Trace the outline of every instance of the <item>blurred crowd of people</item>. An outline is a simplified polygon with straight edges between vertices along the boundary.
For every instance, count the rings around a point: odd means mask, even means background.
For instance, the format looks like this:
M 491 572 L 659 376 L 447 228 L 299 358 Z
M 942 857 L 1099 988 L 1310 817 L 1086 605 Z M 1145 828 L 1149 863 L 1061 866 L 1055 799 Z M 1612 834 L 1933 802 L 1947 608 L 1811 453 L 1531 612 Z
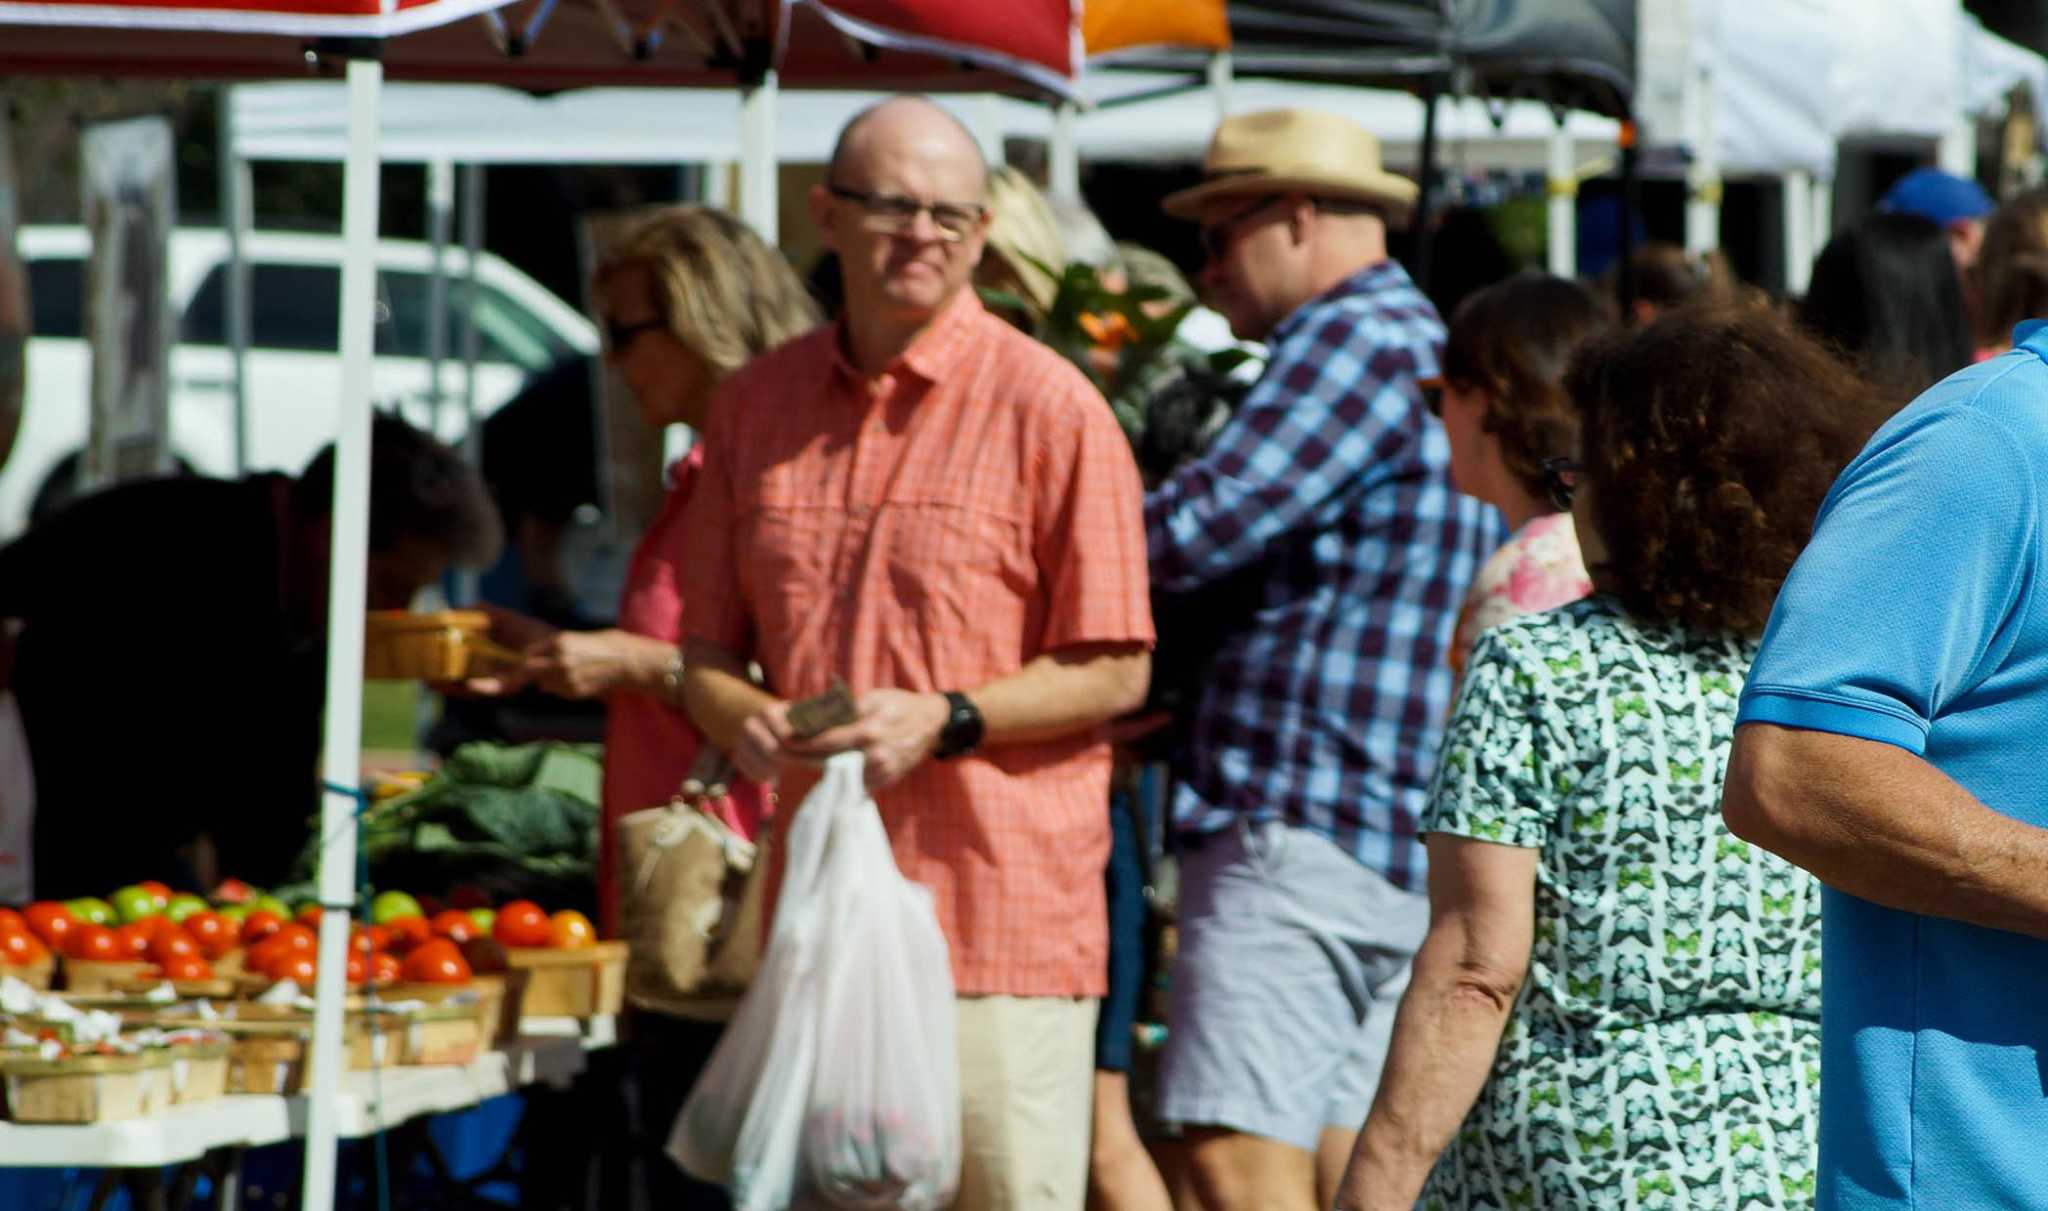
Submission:
M 945 109 L 908 96 L 869 109 L 847 126 L 808 215 L 836 262 L 836 314 L 824 316 L 781 255 L 724 213 L 685 205 L 652 215 L 606 254 L 594 280 L 607 349 L 654 432 L 681 423 L 700 434 L 632 557 L 614 628 L 580 631 L 497 610 L 495 636 L 527 661 L 466 688 L 490 696 L 529 688 L 609 704 L 601 882 L 616 929 L 614 823 L 719 761 L 738 773 L 711 809 L 743 839 L 782 831 L 828 753 L 859 749 L 902 872 L 930 889 L 954 965 L 963 1100 L 962 1208 L 1254 1209 L 2048 1206 L 2048 1178 L 2027 1151 L 2048 1119 L 2036 1062 L 2048 852 L 2032 738 L 2048 707 L 2048 626 L 2032 595 L 2044 553 L 2039 453 L 2048 448 L 2048 190 L 1997 205 L 1972 183 L 1922 169 L 1826 244 L 1803 298 L 1778 301 L 1668 244 L 1636 250 L 1630 291 L 1528 271 L 1467 294 L 1446 321 L 1388 250 L 1418 194 L 1354 123 L 1301 109 L 1226 118 L 1194 187 L 1161 199 L 1166 216 L 1197 225 L 1205 261 L 1195 282 L 982 155 Z M 134 539 L 160 498 L 110 491 L 0 555 L 0 610 L 29 620 L 18 686 L 33 730 L 61 613 L 49 551 Z M 662 1155 L 670 1124 L 722 1029 L 717 1020 L 641 1005 L 630 1024 L 630 1083 L 652 1206 L 722 1206 Z M 1127 1078 L 1152 941 L 1141 770 L 1164 768 L 1178 886 L 1151 1146 L 1137 1130 Z M 322 522 L 287 482 L 189 503 L 243 527 L 279 626 L 310 628 L 287 524 Z M 385 596 L 416 586 L 487 528 L 451 504 Z M 806 735 L 790 707 L 843 682 L 853 721 Z M 74 775 L 38 761 L 57 805 Z

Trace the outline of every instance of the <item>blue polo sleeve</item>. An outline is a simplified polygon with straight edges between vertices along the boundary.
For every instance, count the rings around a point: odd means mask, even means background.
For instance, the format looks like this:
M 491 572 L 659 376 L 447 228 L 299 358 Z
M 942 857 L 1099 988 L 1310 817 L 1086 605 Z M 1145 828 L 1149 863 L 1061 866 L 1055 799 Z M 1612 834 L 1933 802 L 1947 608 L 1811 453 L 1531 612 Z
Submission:
M 2037 570 L 2041 502 L 2030 443 L 1975 398 L 1945 402 L 1926 398 L 1885 426 L 1840 476 L 1823 505 L 1812 538 L 1781 591 L 1743 694 L 1738 722 L 1762 722 L 1886 742 L 1920 754 L 1933 721 L 1996 668 L 2013 643 Z

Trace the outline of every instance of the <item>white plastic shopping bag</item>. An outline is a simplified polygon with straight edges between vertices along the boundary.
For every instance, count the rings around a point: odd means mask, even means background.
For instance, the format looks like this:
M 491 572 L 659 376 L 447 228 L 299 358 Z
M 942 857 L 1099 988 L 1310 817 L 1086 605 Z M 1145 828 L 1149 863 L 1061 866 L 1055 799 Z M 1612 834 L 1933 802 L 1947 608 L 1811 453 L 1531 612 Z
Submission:
M 960 1115 L 954 998 L 947 950 L 928 891 L 900 875 L 877 809 L 865 790 L 860 754 L 834 756 L 790 826 L 787 866 L 770 943 L 757 975 L 674 1126 L 669 1153 L 692 1174 L 728 1185 L 738 1211 L 775 1211 L 793 1205 L 935 1211 L 952 1203 L 960 1161 Z

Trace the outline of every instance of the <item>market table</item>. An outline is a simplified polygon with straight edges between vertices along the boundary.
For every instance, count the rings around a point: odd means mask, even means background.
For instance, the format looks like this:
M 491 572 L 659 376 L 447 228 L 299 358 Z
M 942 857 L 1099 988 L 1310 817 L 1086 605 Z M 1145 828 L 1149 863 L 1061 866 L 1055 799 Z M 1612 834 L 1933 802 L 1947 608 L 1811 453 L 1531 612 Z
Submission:
M 167 1185 L 165 1168 L 212 1160 L 220 1189 L 219 1206 L 235 1206 L 229 1190 L 239 1156 L 246 1149 L 284 1142 L 304 1134 L 309 1106 L 308 1095 L 233 1095 L 137 1119 L 86 1125 L 0 1123 L 0 1167 L 66 1167 L 125 1170 L 141 1178 L 145 1197 L 160 1204 Z M 335 1105 L 341 1138 L 359 1139 L 423 1116 L 468 1108 L 494 1097 L 533 1085 L 566 1088 L 586 1067 L 585 1052 L 616 1042 L 614 1018 L 527 1020 L 520 1038 L 465 1065 L 407 1066 L 348 1072 Z

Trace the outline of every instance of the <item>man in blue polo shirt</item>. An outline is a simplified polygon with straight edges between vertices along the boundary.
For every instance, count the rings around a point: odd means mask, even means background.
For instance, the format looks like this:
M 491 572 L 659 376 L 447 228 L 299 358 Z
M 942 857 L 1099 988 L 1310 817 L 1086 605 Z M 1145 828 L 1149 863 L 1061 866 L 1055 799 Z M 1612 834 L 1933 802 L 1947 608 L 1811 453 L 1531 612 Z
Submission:
M 1937 384 L 1882 428 L 1831 489 L 1809 544 L 1782 591 L 1745 690 L 1722 808 L 1732 831 L 1816 873 L 1824 882 L 1820 1208 L 2048 1208 L 2048 590 L 2048 324 L 2028 323 L 2015 334 L 2016 348 Z

